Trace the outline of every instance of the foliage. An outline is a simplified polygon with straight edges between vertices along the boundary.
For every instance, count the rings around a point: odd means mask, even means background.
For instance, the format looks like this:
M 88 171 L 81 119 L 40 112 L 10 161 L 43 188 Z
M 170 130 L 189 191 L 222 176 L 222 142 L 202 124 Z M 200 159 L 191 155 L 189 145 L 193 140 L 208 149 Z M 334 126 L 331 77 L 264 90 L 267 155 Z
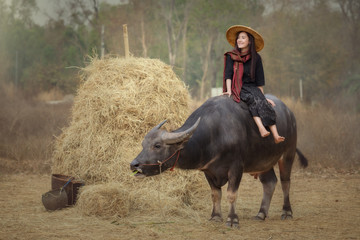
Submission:
M 281 96 L 299 97 L 299 80 L 303 80 L 304 96 L 307 101 L 325 101 L 329 95 L 346 94 L 359 98 L 357 71 L 360 61 L 359 46 L 360 18 L 360 2 L 352 0 L 329 0 L 293 1 L 273 0 L 269 1 L 231 0 L 214 1 L 204 0 L 167 0 L 163 1 L 149 0 L 131 0 L 126 4 L 111 5 L 103 1 L 98 5 L 99 1 L 67 0 L 53 6 L 57 11 L 57 16 L 50 16 L 48 22 L 40 26 L 35 24 L 32 17 L 39 9 L 35 1 L 13 0 L 9 6 L 5 0 L 0 0 L 0 82 L 13 82 L 30 95 L 56 87 L 66 93 L 74 92 L 77 87 L 77 70 L 71 67 L 83 67 L 85 57 L 94 51 L 100 53 L 101 27 L 105 27 L 104 41 L 106 54 L 124 55 L 122 25 L 126 23 L 128 27 L 131 55 L 157 58 L 174 66 L 174 70 L 188 85 L 193 95 L 207 97 L 211 87 L 222 87 L 223 53 L 231 48 L 224 37 L 228 27 L 235 24 L 250 25 L 264 36 L 265 47 L 261 54 L 264 63 L 267 87 L 266 91 Z

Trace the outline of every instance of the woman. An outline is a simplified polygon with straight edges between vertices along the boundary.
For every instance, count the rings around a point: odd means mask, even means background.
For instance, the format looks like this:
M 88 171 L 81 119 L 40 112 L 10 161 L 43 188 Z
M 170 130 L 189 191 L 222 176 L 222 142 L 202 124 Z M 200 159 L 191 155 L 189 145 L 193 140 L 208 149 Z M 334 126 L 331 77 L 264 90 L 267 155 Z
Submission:
M 270 135 L 270 132 L 265 128 L 268 127 L 273 135 L 275 143 L 279 143 L 285 140 L 285 138 L 279 135 L 275 124 L 276 122 L 276 114 L 273 108 L 275 105 L 273 101 L 265 98 L 263 88 L 265 84 L 264 72 L 260 55 L 258 53 L 264 46 L 264 41 L 260 34 L 248 27 L 240 25 L 236 25 L 229 28 L 226 33 L 227 41 L 235 48 L 231 51 L 225 53 L 225 60 L 223 86 L 223 94 L 233 97 L 234 101 L 238 102 L 243 101 L 248 105 L 251 114 L 257 126 L 262 137 L 266 137 Z

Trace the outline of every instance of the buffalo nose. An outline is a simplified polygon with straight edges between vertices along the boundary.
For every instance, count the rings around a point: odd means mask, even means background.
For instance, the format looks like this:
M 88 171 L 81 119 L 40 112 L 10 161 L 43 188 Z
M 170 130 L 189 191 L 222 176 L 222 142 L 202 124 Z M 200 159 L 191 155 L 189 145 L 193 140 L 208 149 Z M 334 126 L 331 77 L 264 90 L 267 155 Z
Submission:
M 130 164 L 130 169 L 133 170 L 139 167 L 140 165 L 140 164 L 137 160 L 133 160 Z

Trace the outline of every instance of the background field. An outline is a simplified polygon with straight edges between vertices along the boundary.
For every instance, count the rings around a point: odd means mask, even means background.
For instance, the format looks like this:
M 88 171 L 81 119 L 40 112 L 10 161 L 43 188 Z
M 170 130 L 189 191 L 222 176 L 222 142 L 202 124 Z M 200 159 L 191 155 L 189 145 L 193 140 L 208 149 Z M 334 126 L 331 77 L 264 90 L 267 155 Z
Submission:
M 132 239 L 136 238 L 151 239 L 240 239 L 304 239 L 359 239 L 360 233 L 358 228 L 360 221 L 358 213 L 360 209 L 359 138 L 357 124 L 359 119 L 357 115 L 338 113 L 321 106 L 311 106 L 288 99 L 284 99 L 297 116 L 299 132 L 299 147 L 309 159 L 309 167 L 304 170 L 299 168 L 299 163 L 295 161 L 291 190 L 291 197 L 295 219 L 288 221 L 281 221 L 282 194 L 280 184 L 276 189 L 270 210 L 270 217 L 263 222 L 253 221 L 252 217 L 256 215 L 261 201 L 262 188 L 260 182 L 245 174 L 239 192 L 237 211 L 240 216 L 240 230 L 228 229 L 221 223 L 213 223 L 208 221 L 211 211 L 211 201 L 210 192 L 204 177 L 197 192 L 196 204 L 202 205 L 192 218 L 186 218 L 176 215 L 160 215 L 161 208 L 165 208 L 168 203 L 160 198 L 153 206 L 155 210 L 153 215 L 137 213 L 124 218 L 85 216 L 75 207 L 53 212 L 47 212 L 41 202 L 41 195 L 50 189 L 50 159 L 53 143 L 62 128 L 68 124 L 71 102 L 54 105 L 45 104 L 44 100 L 29 102 L 22 98 L 20 92 L 5 87 L 7 93 L 0 95 L 2 106 L 1 111 L 1 128 L 0 191 L 2 210 L 0 214 L 0 239 Z M 226 192 L 223 194 L 223 215 L 227 213 Z M 161 177 L 157 177 L 160 185 L 165 183 Z M 200 103 L 193 102 L 191 108 L 197 107 Z M 49 94 L 47 98 L 54 98 L 54 94 Z

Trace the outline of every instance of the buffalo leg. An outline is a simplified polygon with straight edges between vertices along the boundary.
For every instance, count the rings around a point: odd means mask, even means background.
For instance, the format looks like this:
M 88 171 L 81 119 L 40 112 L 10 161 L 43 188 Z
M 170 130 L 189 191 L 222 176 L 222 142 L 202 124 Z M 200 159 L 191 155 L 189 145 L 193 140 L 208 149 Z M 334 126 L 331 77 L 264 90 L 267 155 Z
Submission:
M 227 197 L 229 204 L 229 212 L 228 217 L 226 223 L 227 226 L 232 227 L 239 228 L 239 221 L 238 216 L 235 211 L 236 202 L 237 198 L 237 191 L 234 192 L 230 190 L 229 189 L 227 193 Z
M 279 167 L 280 177 L 284 199 L 283 207 L 282 212 L 281 219 L 283 220 L 292 218 L 292 211 L 289 197 L 290 187 L 290 180 L 291 170 L 293 162 L 295 155 L 295 150 L 294 152 L 285 156 L 283 157 L 285 158 L 280 159 L 278 163 Z
M 227 226 L 232 227 L 239 228 L 239 220 L 238 216 L 235 211 L 237 197 L 237 193 L 240 183 L 242 176 L 242 171 L 236 171 L 236 170 L 240 169 L 236 167 L 232 167 L 229 173 L 228 186 L 227 193 L 227 197 L 229 204 L 229 212 L 228 217 L 226 223 Z
M 284 195 L 284 201 L 282 213 L 281 218 L 283 220 L 288 219 L 292 219 L 292 211 L 290 202 L 289 198 L 290 184 L 290 180 L 288 181 L 281 181 L 283 193 Z
M 276 176 L 273 167 L 272 169 L 266 172 L 261 174 L 259 177 L 261 182 L 263 186 L 263 198 L 261 204 L 260 210 L 255 218 L 261 220 L 265 220 L 265 219 L 268 215 L 270 204 L 273 194 L 274 193 L 277 181 L 277 177 Z
M 211 195 L 213 204 L 213 208 L 210 220 L 213 221 L 222 221 L 221 207 L 221 203 L 222 193 L 221 188 L 220 188 L 216 186 L 215 185 L 210 177 L 205 174 L 207 180 L 211 188 Z

